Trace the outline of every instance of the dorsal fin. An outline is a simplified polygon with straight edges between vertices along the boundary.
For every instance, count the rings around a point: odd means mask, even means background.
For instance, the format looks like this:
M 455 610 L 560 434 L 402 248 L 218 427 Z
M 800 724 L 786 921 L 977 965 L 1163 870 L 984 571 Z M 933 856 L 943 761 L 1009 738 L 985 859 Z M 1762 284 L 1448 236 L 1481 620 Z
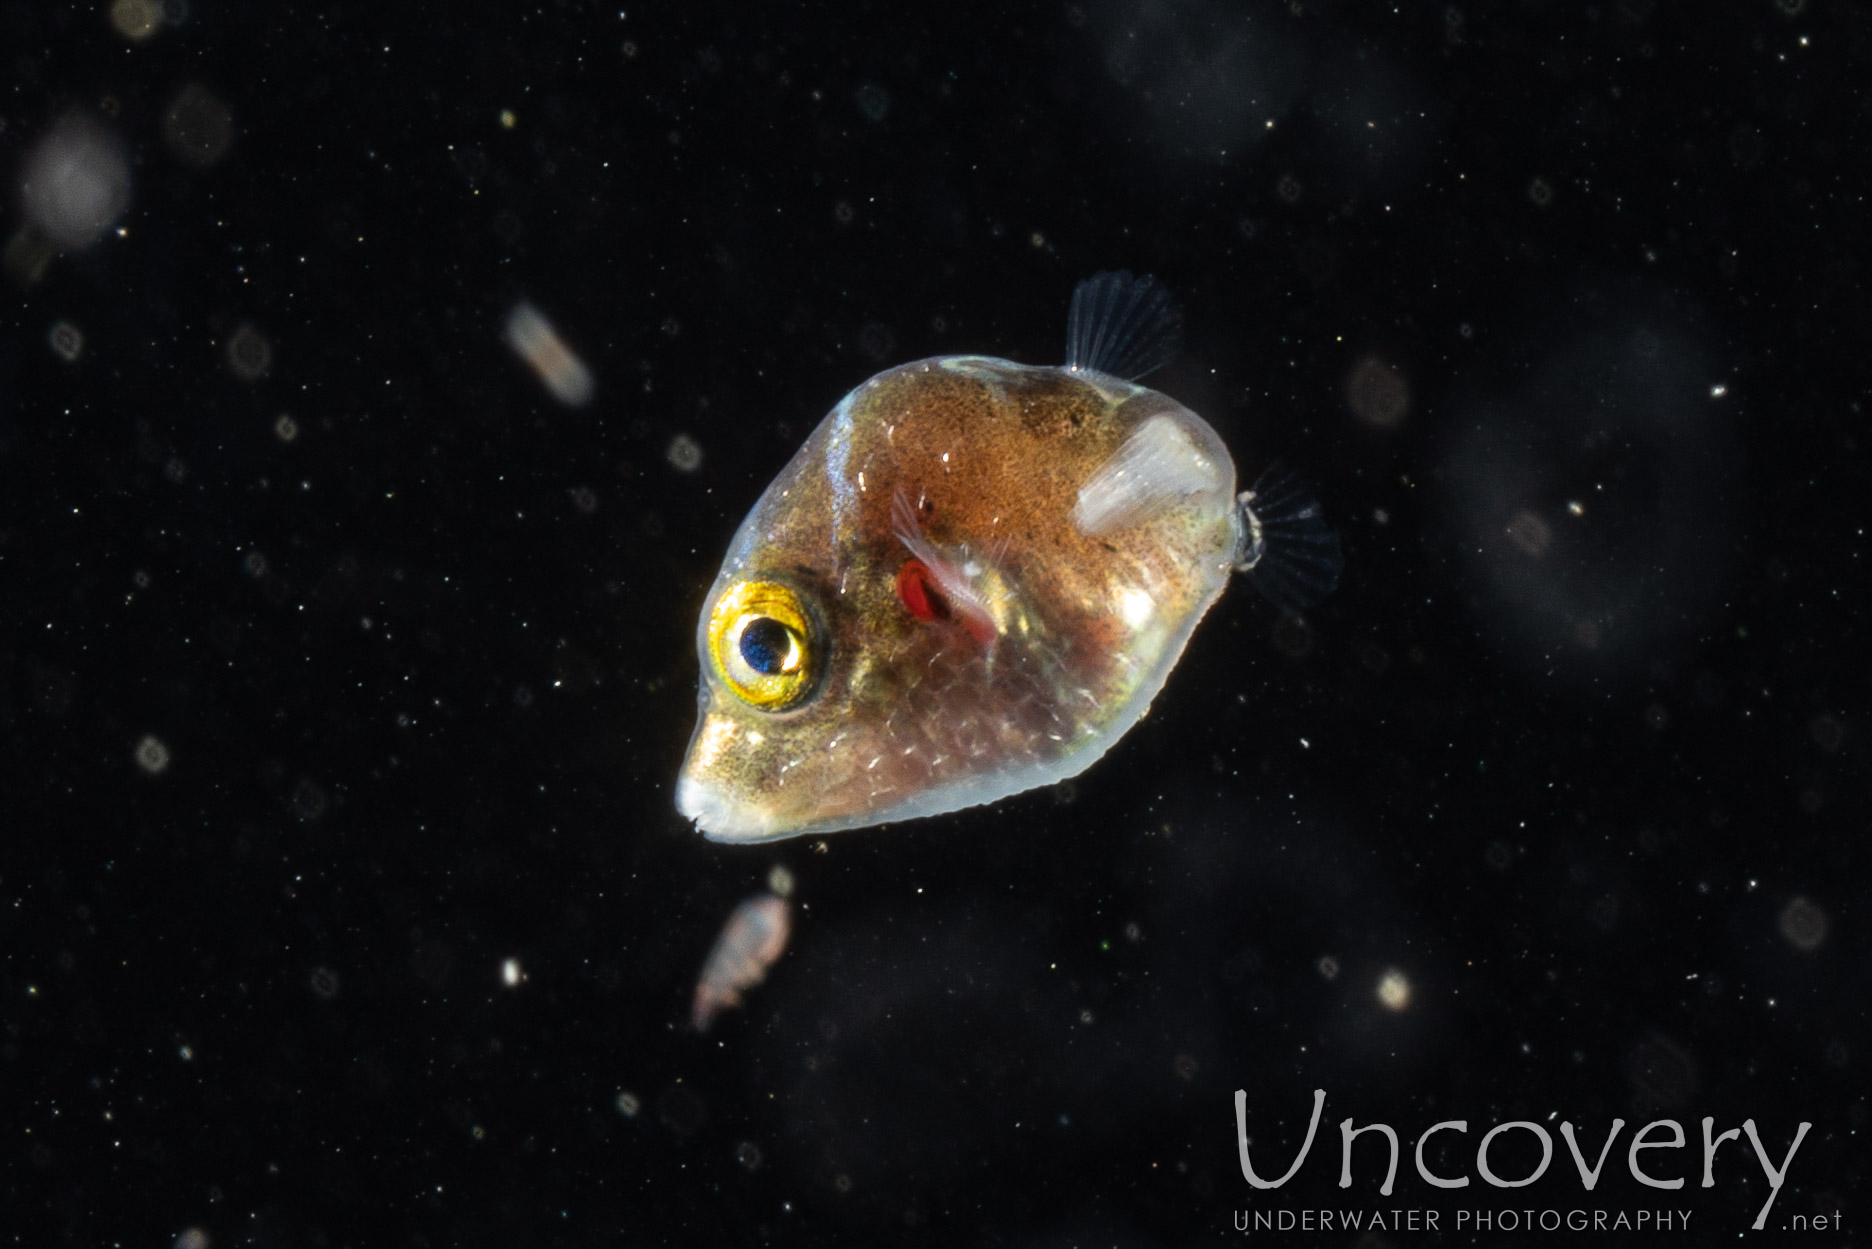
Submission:
M 1169 362 L 1180 351 L 1181 312 L 1166 289 L 1151 276 L 1135 276 L 1123 270 L 1100 273 L 1077 284 L 1072 298 L 1069 316 L 1066 368 L 1072 371 L 1089 370 L 1128 380 L 1138 379 Z

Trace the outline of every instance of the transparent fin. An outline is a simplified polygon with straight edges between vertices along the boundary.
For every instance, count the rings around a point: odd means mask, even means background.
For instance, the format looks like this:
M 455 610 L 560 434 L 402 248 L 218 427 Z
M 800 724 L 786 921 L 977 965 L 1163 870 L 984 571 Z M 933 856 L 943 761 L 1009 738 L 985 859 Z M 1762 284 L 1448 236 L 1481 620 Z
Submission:
M 1143 421 L 1080 488 L 1071 518 L 1081 532 L 1097 537 L 1137 524 L 1179 504 L 1193 494 L 1224 489 L 1223 467 L 1197 446 L 1179 420 L 1164 414 Z
M 1073 294 L 1069 316 L 1066 368 L 1072 371 L 1091 370 L 1128 380 L 1140 378 L 1169 362 L 1180 350 L 1181 313 L 1165 288 L 1150 276 L 1135 277 L 1128 271 L 1103 272 L 1079 283 Z
M 1239 503 L 1244 539 L 1235 564 L 1265 597 L 1284 610 L 1293 614 L 1320 601 L 1336 587 L 1344 562 L 1339 533 L 1325 523 L 1318 501 L 1310 487 L 1291 468 L 1276 462 L 1256 482 L 1253 489 L 1240 495 Z
M 952 611 L 956 613 L 978 639 L 990 639 L 998 635 L 1000 628 L 994 610 L 979 583 L 983 578 L 983 565 L 968 556 L 965 549 L 961 563 L 936 547 L 923 533 L 914 507 L 903 490 L 898 489 L 893 496 L 893 532 L 913 557 L 924 565 Z

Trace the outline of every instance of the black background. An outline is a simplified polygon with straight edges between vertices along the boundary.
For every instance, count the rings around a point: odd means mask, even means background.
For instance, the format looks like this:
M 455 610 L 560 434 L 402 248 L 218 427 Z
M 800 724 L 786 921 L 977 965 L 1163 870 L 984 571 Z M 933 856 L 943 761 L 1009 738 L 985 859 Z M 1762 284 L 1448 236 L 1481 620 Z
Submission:
M 1693 1209 L 1691 1244 L 1743 1232 L 1767 1194 L 1745 1140 L 1701 1190 L 1698 1119 L 1755 1120 L 1777 1160 L 1800 1119 L 1814 1124 L 1769 1219 L 1863 1209 L 1865 1089 L 1863 473 L 1868 15 L 1835 3 L 1406 5 L 1137 0 L 1030 6 L 187 4 L 138 42 L 89 5 L 0 4 L 0 230 L 31 230 L 16 190 L 33 145 L 75 111 L 128 145 L 129 207 L 100 241 L 6 278 L 0 322 L 0 1184 L 19 1244 L 748 1244 L 1182 1245 L 1231 1236 L 1238 1210 L 1407 1206 L 1457 1208 Z M 733 527 L 822 413 L 885 365 L 961 350 L 1056 362 L 1073 283 L 1118 266 L 1158 274 L 1187 307 L 1187 351 L 1152 382 L 1216 424 L 1249 477 L 1280 455 L 1315 479 L 1349 555 L 1341 590 L 1300 624 L 1236 586 L 1200 630 L 1148 719 L 1075 783 L 947 817 L 764 848 L 709 845 L 673 812 L 671 783 L 694 719 L 694 617 Z M 1339 1121 L 1466 1122 L 1435 1165 L 1472 1177 L 1478 1136 L 1502 1120 L 1573 1121 L 1593 1151 L 1615 1115 L 1630 1121 L 1592 1195 L 1563 1148 L 1533 1187 L 1434 1192 L 1404 1159 L 1393 1199 L 1376 1195 L 1382 1150 L 1363 1139 L 1354 1189 L 1336 1187 Z M 794 942 L 766 984 L 704 1037 L 685 1028 L 693 980 L 722 920 L 779 863 L 798 877 Z M 597 380 L 591 405 L 562 407 L 500 340 L 520 300 L 548 315 Z M 1316 1087 L 1330 1095 L 1311 1161 L 1283 1192 L 1250 1191 L 1236 1161 L 1232 1093 L 1246 1091 L 1259 1171 L 1285 1170 Z M 192 83 L 232 114 L 233 143 L 206 166 L 165 138 L 165 116 Z M 1643 1190 L 1625 1171 L 1624 1140 L 1651 1118 L 1683 1121 L 1692 1147 L 1646 1156 L 1681 1192 Z M 227 347 L 245 323 L 271 347 L 264 377 L 236 376 Z M 48 342 L 61 320 L 84 335 L 73 362 Z M 1411 986 L 1402 1011 L 1376 996 L 1391 969 Z M 667 455 L 679 434 L 702 449 L 691 472 Z M 1497 1170 L 1534 1164 L 1512 1132 Z

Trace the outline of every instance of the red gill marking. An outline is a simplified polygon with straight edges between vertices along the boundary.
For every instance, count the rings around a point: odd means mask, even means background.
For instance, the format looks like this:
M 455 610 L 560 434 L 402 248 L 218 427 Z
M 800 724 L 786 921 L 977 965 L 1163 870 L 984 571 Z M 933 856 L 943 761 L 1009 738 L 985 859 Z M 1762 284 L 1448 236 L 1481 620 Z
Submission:
M 943 592 L 934 574 L 921 560 L 912 557 L 901 567 L 896 579 L 896 591 L 900 599 L 915 618 L 927 622 L 959 621 L 976 641 L 986 647 L 992 647 L 998 638 L 998 630 L 993 619 L 977 605 L 964 601 L 958 609 Z
M 901 567 L 896 579 L 896 591 L 900 599 L 915 618 L 923 621 L 948 620 L 951 614 L 947 600 L 936 586 L 928 569 L 919 559 L 911 558 Z

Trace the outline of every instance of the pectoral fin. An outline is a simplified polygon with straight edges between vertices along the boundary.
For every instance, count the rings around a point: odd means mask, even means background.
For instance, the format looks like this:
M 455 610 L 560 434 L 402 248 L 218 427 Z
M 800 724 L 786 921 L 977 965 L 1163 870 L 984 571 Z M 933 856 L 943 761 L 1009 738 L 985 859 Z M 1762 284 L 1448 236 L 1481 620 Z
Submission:
M 1198 446 L 1181 420 L 1165 413 L 1143 421 L 1081 487 L 1071 516 L 1075 525 L 1088 536 L 1103 536 L 1151 519 L 1196 494 L 1224 489 L 1230 469 Z

